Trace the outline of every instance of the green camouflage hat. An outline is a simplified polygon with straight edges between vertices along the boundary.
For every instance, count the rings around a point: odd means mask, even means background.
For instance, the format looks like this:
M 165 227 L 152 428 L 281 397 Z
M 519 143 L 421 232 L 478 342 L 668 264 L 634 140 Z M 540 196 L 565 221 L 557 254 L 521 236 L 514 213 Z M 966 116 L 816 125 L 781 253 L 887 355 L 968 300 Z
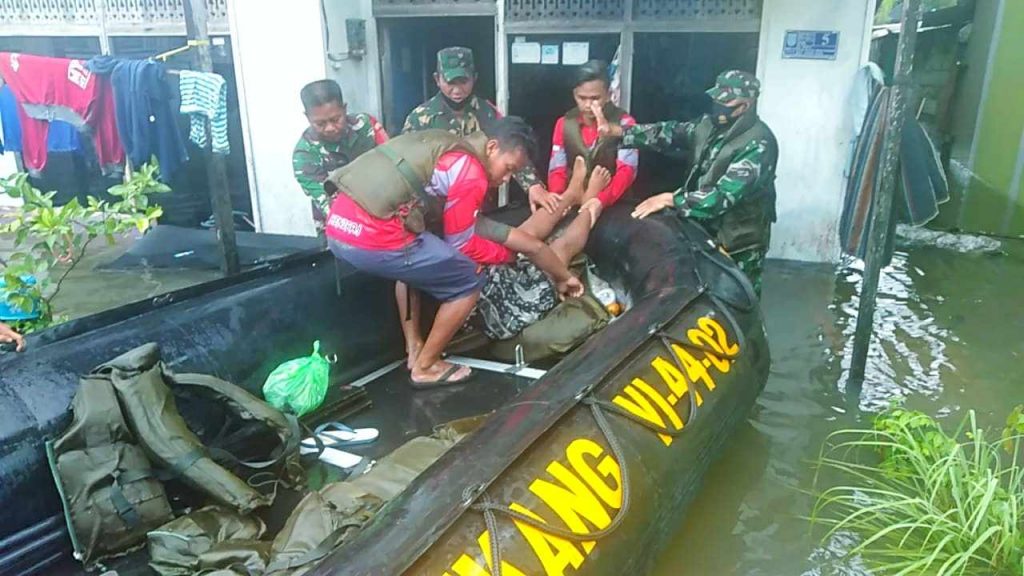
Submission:
M 471 49 L 464 47 L 447 47 L 440 50 L 437 55 L 437 67 L 438 71 L 447 83 L 459 78 L 472 78 L 475 74 L 475 68 L 473 54 Z
M 731 70 L 722 73 L 717 77 L 716 84 L 713 88 L 707 90 L 707 94 L 714 100 L 720 103 L 725 104 L 738 98 L 757 98 L 760 92 L 760 81 L 752 74 L 737 70 Z

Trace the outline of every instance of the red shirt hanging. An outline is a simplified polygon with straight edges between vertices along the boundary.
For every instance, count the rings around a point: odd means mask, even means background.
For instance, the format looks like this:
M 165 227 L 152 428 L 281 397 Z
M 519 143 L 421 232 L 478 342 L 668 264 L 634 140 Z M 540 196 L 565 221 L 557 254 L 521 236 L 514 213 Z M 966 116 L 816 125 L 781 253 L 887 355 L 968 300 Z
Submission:
M 45 167 L 47 156 L 47 138 L 50 119 L 64 120 L 79 128 L 88 125 L 94 135 L 95 148 L 100 166 L 106 168 L 122 164 L 124 160 L 124 153 L 117 130 L 112 87 L 108 79 L 92 73 L 82 60 L 44 57 L 26 54 L 0 52 L 0 75 L 11 88 L 20 105 L 18 111 L 22 124 L 23 158 L 26 168 L 36 173 Z

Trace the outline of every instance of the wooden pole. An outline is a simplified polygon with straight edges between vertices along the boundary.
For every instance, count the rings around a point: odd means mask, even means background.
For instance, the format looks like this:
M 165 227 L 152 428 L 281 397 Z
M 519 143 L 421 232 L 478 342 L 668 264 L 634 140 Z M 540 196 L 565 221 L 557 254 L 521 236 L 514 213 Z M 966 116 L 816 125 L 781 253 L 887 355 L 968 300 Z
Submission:
M 865 376 L 866 363 L 872 337 L 878 285 L 893 217 L 893 202 L 900 170 L 899 154 L 911 85 L 911 76 L 918 29 L 921 18 L 921 0 L 904 0 L 900 37 L 898 43 L 886 128 L 883 144 L 880 174 L 876 191 L 872 200 L 872 219 L 869 237 L 854 340 L 849 383 L 858 392 Z
M 234 225 L 232 204 L 228 184 L 225 155 L 212 152 L 212 139 L 209 122 L 206 122 L 207 141 L 211 143 L 211 152 L 207 165 L 208 179 L 215 222 L 222 253 L 221 271 L 226 275 L 239 274 L 240 268 Z M 198 71 L 205 72 L 213 72 L 208 29 L 209 10 L 207 0 L 185 0 L 184 7 L 187 36 L 190 42 L 195 42 L 195 60 Z

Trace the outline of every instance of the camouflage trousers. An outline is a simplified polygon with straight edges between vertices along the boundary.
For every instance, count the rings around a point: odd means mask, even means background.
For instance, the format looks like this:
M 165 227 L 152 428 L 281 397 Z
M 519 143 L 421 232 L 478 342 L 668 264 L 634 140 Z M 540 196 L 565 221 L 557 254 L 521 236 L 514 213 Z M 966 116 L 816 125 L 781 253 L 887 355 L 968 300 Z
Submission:
M 764 264 L 770 243 L 771 231 L 770 227 L 761 235 L 764 238 L 763 247 L 744 251 L 730 256 L 751 282 L 758 297 L 760 299 L 762 287 L 762 279 Z
M 751 250 L 732 256 L 733 259 L 751 282 L 758 297 L 760 298 L 762 285 L 762 275 L 766 254 L 766 250 L 758 249 L 760 250 Z

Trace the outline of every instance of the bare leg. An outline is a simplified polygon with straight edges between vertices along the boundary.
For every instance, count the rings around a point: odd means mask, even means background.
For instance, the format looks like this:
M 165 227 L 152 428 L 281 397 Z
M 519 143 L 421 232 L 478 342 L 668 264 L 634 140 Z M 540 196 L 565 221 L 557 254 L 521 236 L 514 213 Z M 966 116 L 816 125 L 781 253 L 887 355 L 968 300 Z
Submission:
M 542 240 L 547 238 L 572 206 L 579 204 L 584 192 L 583 182 L 586 176 L 586 166 L 583 157 L 577 157 L 574 166 L 571 179 L 561 197 L 553 215 L 545 210 L 537 210 L 526 221 L 519 225 L 518 229 Z
M 463 325 L 475 306 L 479 296 L 479 291 L 460 299 L 443 303 L 440 307 L 435 318 L 433 326 L 417 358 L 411 371 L 411 379 L 416 382 L 424 382 L 438 379 L 451 367 L 451 363 L 441 360 L 441 354 L 459 328 Z M 471 371 L 468 367 L 462 367 L 448 378 L 451 382 L 457 382 L 466 378 L 470 375 Z
M 419 291 L 408 287 L 404 282 L 395 282 L 395 292 L 407 353 L 407 368 L 411 370 L 424 344 L 423 338 L 420 332 L 420 315 L 421 301 Z
M 584 194 L 582 198 L 582 203 L 585 203 L 597 197 L 599 193 L 605 189 L 611 181 L 612 175 L 608 170 L 602 166 L 596 166 L 592 172 Z
M 590 203 L 597 203 L 597 207 L 585 204 L 577 216 L 560 237 L 550 243 L 550 247 L 566 266 L 584 249 L 591 230 L 599 213 L 599 202 L 595 199 Z

